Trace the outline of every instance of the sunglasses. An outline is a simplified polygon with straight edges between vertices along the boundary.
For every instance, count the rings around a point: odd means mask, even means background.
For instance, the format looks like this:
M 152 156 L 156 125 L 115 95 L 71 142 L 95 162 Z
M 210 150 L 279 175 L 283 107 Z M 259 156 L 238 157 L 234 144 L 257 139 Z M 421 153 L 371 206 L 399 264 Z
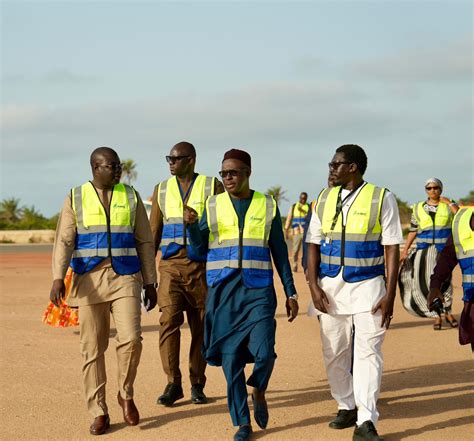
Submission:
M 189 155 L 177 156 L 171 156 L 167 155 L 166 157 L 165 155 L 166 162 L 170 164 L 177 162 L 175 161 L 180 161 L 182 160 L 190 157 Z
M 341 161 L 337 162 L 330 162 L 328 163 L 328 167 L 331 169 L 335 169 L 339 168 L 340 165 L 345 164 L 350 164 L 353 162 L 345 161 Z
M 425 187 L 425 189 L 429 191 L 430 190 L 438 190 L 441 188 L 438 186 L 435 186 L 431 187 Z
M 229 169 L 231 170 L 223 170 L 219 171 L 219 176 L 220 174 L 221 178 L 226 178 L 228 177 L 233 178 L 241 175 L 243 170 L 242 169 L 238 170 L 234 169 Z

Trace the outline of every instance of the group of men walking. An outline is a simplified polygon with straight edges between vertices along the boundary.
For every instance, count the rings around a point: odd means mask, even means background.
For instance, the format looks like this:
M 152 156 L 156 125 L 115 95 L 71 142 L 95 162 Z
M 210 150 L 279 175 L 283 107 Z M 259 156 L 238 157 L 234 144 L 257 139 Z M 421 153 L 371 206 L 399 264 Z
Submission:
M 140 294 L 143 287 L 142 302 L 149 311 L 158 303 L 161 312 L 159 346 L 163 368 L 168 384 L 156 402 L 169 407 L 184 396 L 179 365 L 180 329 L 186 315 L 192 336 L 189 357 L 191 400 L 194 404 L 205 404 L 206 363 L 222 367 L 226 379 L 228 405 L 233 424 L 238 427 L 233 440 L 248 440 L 253 434 L 247 398 L 247 385 L 252 387 L 253 416 L 258 426 L 265 430 L 269 417 L 265 394 L 275 363 L 276 295 L 273 283 L 273 265 L 277 270 L 284 288 L 288 320 L 293 321 L 298 313 L 298 297 L 294 284 L 279 210 L 273 197 L 250 189 L 251 156 L 243 150 L 231 149 L 224 154 L 220 174 L 222 181 L 195 173 L 196 152 L 192 144 L 183 141 L 175 145 L 166 157 L 172 177 L 155 186 L 149 223 L 139 194 L 130 186 L 120 183 L 121 168 L 119 156 L 114 150 L 102 146 L 91 153 L 92 180 L 71 190 L 64 203 L 57 229 L 53 255 L 53 284 L 50 298 L 57 305 L 63 300 L 65 292 L 63 279 L 70 264 L 74 273 L 68 304 L 79 308 L 84 387 L 87 406 L 94 419 L 89 432 L 95 435 L 106 433 L 110 425 L 105 394 L 106 379 L 104 357 L 108 342 L 111 314 L 117 330 L 118 386 L 117 402 L 123 409 L 124 421 L 131 426 L 139 423 L 139 414 L 133 399 L 133 385 L 141 355 Z M 332 395 L 338 403 L 338 415 L 329 425 L 336 430 L 354 426 L 353 440 L 380 440 L 375 427 L 378 417 L 376 405 L 382 376 L 382 341 L 392 318 L 399 256 L 398 246 L 403 240 L 395 198 L 388 190 L 363 181 L 368 158 L 358 145 L 346 145 L 339 148 L 329 164 L 331 187 L 321 191 L 315 203 L 307 236 L 308 248 L 307 276 L 315 311 L 319 318 L 324 358 Z M 285 230 L 292 229 L 300 244 L 303 239 L 303 225 L 310 208 L 303 192 L 299 202 L 293 206 Z M 159 249 L 162 255 L 159 264 L 160 282 L 158 287 L 155 258 Z M 252 375 L 246 380 L 244 370 L 246 363 L 254 363 Z

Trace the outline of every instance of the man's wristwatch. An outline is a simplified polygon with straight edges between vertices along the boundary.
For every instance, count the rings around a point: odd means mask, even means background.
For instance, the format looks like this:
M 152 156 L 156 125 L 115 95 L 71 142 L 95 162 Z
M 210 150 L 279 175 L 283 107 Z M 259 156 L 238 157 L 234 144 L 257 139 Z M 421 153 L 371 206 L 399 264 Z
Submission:
M 288 297 L 288 298 L 293 300 L 298 301 L 299 296 L 297 295 L 299 294 L 293 294 L 293 295 Z
M 153 286 L 154 289 L 157 289 L 158 287 L 158 283 L 155 282 L 155 283 L 144 285 L 143 284 L 143 289 L 144 289 L 148 286 Z

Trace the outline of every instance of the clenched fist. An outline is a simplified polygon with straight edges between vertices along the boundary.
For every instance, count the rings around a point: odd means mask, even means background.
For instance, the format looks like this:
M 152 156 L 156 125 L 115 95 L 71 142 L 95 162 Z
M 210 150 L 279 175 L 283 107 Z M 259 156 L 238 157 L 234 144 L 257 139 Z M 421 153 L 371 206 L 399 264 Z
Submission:
M 184 223 L 189 224 L 194 224 L 198 219 L 198 215 L 197 211 L 190 207 L 186 205 L 184 205 L 183 210 L 183 219 Z

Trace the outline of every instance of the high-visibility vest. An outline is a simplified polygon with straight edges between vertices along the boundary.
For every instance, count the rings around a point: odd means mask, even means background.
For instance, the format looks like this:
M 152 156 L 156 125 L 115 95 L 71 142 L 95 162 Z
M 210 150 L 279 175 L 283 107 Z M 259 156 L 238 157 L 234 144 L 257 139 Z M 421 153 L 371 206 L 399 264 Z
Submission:
M 75 247 L 72 257 L 71 266 L 74 272 L 82 274 L 90 271 L 107 258 L 111 258 L 112 266 L 116 273 L 122 275 L 133 274 L 140 271 L 140 261 L 137 254 L 134 231 L 137 201 L 137 196 L 133 188 L 127 185 L 120 183 L 113 187 L 110 205 L 110 214 L 108 215 L 92 183 L 89 182 L 71 190 L 72 207 L 76 217 L 76 231 Z
M 456 253 L 462 272 L 462 284 L 464 293 L 463 300 L 466 301 L 470 301 L 474 300 L 474 233 L 470 225 L 471 216 L 474 214 L 474 207 L 467 207 L 459 210 L 454 217 L 452 229 L 453 233 L 453 242 L 455 247 Z
M 237 272 L 241 270 L 244 285 L 250 288 L 260 288 L 272 285 L 273 281 L 273 271 L 270 250 L 268 244 L 272 222 L 276 214 L 276 203 L 272 196 L 254 192 L 250 205 L 245 216 L 243 228 L 239 229 L 239 220 L 229 195 L 226 192 L 209 198 L 206 204 L 206 211 L 210 234 L 206 268 L 207 283 L 210 287 L 215 286 Z
M 310 208 L 309 204 L 305 203 L 306 204 L 302 204 L 299 202 L 295 204 L 294 204 L 293 208 L 292 217 L 292 228 L 294 228 L 303 227 L 305 222 L 306 216 Z
M 418 224 L 416 243 L 417 249 L 425 249 L 434 244 L 437 250 L 440 251 L 444 248 L 445 244 L 451 233 L 451 229 L 452 215 L 448 205 L 442 202 L 439 203 L 436 214 L 435 213 L 434 223 L 432 218 L 423 208 L 425 202 L 420 202 L 412 206 L 413 214 Z
M 194 253 L 192 247 L 186 243 L 183 216 L 183 202 L 176 176 L 174 176 L 169 179 L 160 183 L 157 194 L 158 204 L 163 215 L 163 228 L 160 246 L 163 259 L 167 259 L 175 255 L 181 249 L 186 247 L 188 258 L 194 261 L 205 261 L 205 258 Z M 198 218 L 200 219 L 204 211 L 206 199 L 215 192 L 215 178 L 202 175 L 198 175 L 194 182 L 188 199 L 186 204 L 198 212 Z
M 345 227 L 342 221 L 342 210 L 335 220 L 337 202 L 341 191 L 341 187 L 326 188 L 319 196 L 314 212 L 320 219 L 322 227 L 322 236 L 320 249 L 321 257 L 319 272 L 320 277 L 336 277 L 343 267 L 343 279 L 348 282 L 356 282 L 377 277 L 385 274 L 384 259 L 384 249 L 381 243 L 381 236 L 382 230 L 380 222 L 380 217 L 383 200 L 386 189 L 378 187 L 369 183 L 364 183 L 348 211 Z

